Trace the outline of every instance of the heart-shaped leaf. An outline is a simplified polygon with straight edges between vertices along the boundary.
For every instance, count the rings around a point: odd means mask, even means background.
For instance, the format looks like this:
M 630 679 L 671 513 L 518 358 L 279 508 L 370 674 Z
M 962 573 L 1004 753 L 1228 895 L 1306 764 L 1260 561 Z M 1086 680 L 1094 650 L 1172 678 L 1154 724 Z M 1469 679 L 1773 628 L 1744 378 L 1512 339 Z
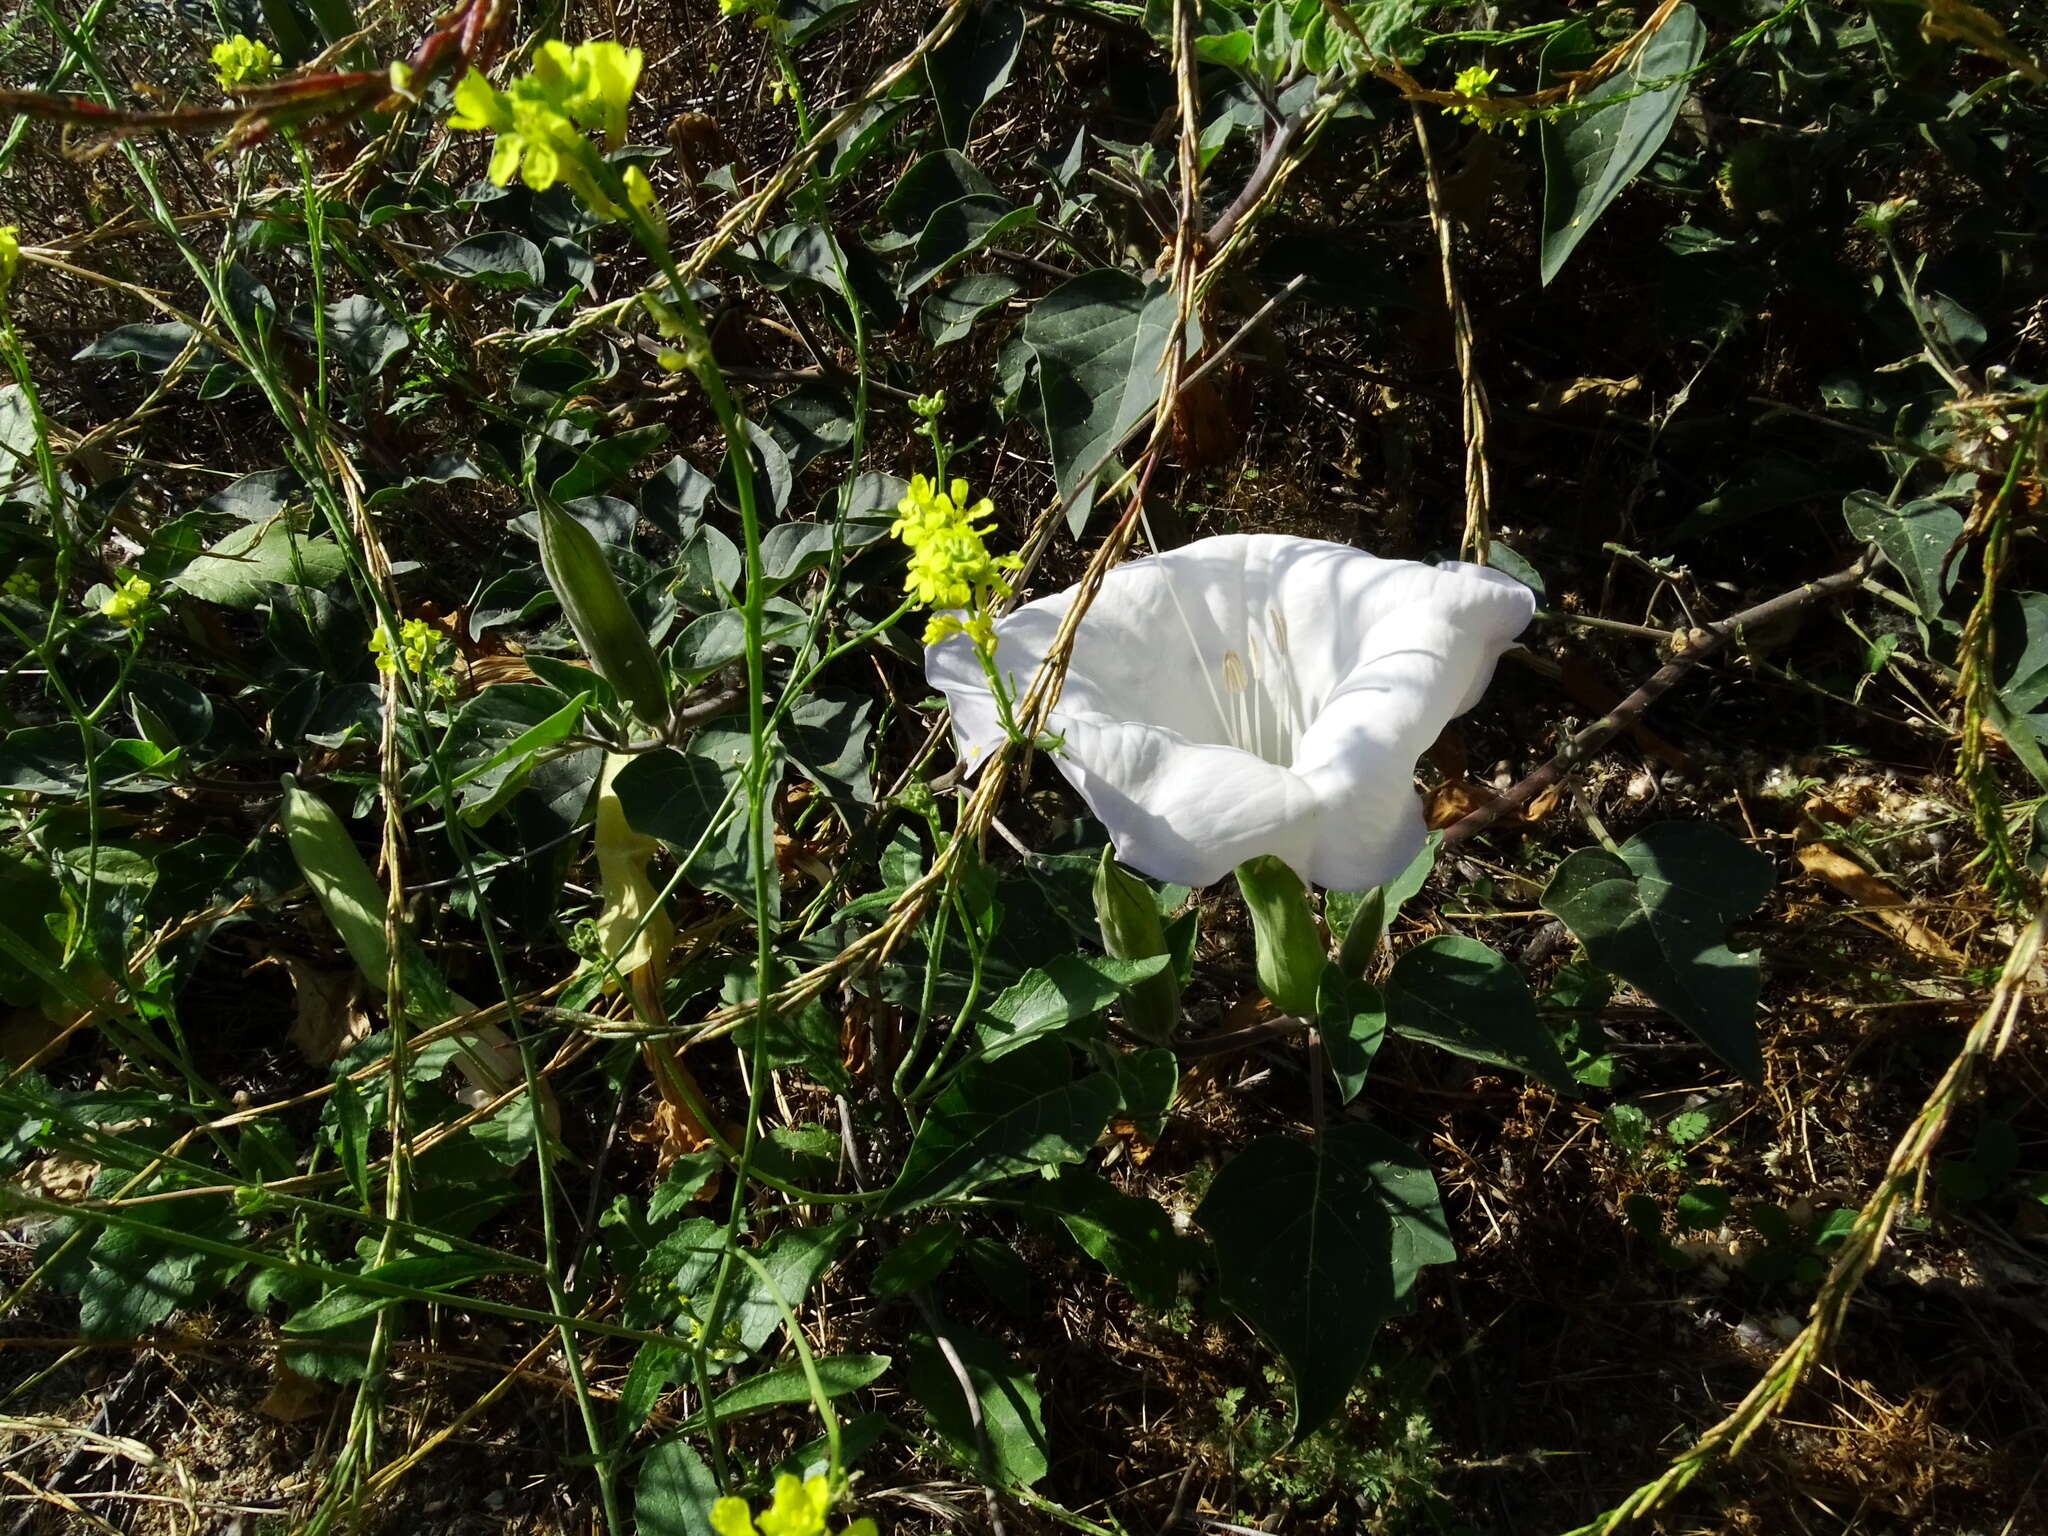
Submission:
M 1759 907 L 1774 882 L 1771 861 L 1722 828 L 1706 822 L 1668 822 L 1638 832 L 1615 855 L 1598 848 L 1583 849 L 1564 860 L 1544 893 L 1542 906 L 1565 922 L 1599 966 L 1625 980 L 1683 1023 L 1722 1060 L 1748 1078 L 1761 1079 L 1763 1066 L 1754 1023 L 1759 991 L 1757 954 L 1733 952 L 1724 941 L 1728 925 Z
M 1540 281 L 1547 286 L 1600 215 L 1664 143 L 1688 89 L 1685 76 L 1698 62 L 1705 47 L 1705 29 L 1693 7 L 1681 3 L 1621 69 L 1578 97 L 1562 115 L 1544 118 L 1541 129 L 1545 181 L 1540 254 Z M 1545 79 L 1570 66 L 1590 39 L 1580 25 L 1556 36 L 1543 52 Z
M 1366 1123 L 1349 1121 L 1324 1133 L 1319 1145 L 1277 1136 L 1252 1142 L 1220 1172 L 1195 1216 L 1216 1244 L 1222 1296 L 1285 1360 L 1292 1383 L 1296 1440 L 1336 1413 L 1364 1365 L 1381 1323 L 1404 1308 L 1420 1267 L 1454 1260 L 1432 1172 L 1415 1152 Z

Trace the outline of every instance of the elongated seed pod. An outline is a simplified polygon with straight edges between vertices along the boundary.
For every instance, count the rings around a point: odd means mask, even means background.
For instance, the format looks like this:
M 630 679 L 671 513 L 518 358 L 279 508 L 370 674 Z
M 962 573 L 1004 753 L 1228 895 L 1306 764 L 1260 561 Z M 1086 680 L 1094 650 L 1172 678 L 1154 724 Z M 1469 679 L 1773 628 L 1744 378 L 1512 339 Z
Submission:
M 389 966 L 384 892 L 336 813 L 322 799 L 299 786 L 293 776 L 286 774 L 280 820 L 298 867 L 363 975 L 380 994 L 386 989 Z
M 641 624 L 633 614 L 595 536 L 549 496 L 538 497 L 541 563 L 572 630 L 598 673 L 648 725 L 659 728 L 667 723 L 671 704 L 660 664 Z
M 279 818 L 296 863 L 361 973 L 378 994 L 387 991 L 390 952 L 385 930 L 385 892 L 334 810 L 287 774 Z M 524 1073 L 516 1044 L 494 1023 L 480 1023 L 462 1033 L 454 1065 L 476 1092 L 496 1098 L 524 1080 Z M 474 1005 L 451 991 L 419 947 L 402 941 L 401 958 L 407 982 L 407 1013 L 415 1023 L 428 1028 L 458 1014 L 474 1012 Z M 540 1086 L 539 1110 L 552 1131 L 560 1115 L 547 1083 Z

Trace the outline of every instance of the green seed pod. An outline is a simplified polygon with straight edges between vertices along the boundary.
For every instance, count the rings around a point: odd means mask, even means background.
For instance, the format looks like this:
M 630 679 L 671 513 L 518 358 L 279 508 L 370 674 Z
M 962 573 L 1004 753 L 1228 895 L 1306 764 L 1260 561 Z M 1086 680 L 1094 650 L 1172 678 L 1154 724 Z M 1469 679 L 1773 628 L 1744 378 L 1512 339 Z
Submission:
M 1256 946 L 1256 968 L 1259 982 L 1268 1000 L 1283 1013 L 1309 1019 L 1316 1018 L 1320 983 L 1328 958 L 1308 903 L 1306 886 L 1288 865 L 1273 856 L 1260 856 L 1237 866 L 1236 876 L 1253 923 Z
M 280 820 L 294 858 L 312 890 L 363 975 L 379 993 L 386 989 L 389 961 L 385 924 L 385 894 L 336 813 L 319 797 L 300 787 L 291 775 L 285 775 Z
M 648 725 L 660 728 L 669 722 L 670 702 L 661 666 L 643 628 L 631 611 L 596 537 L 545 493 L 539 497 L 540 551 L 543 568 L 573 631 L 598 673 Z
M 380 994 L 387 990 L 390 951 L 385 936 L 385 893 L 335 811 L 286 774 L 280 820 L 296 863 L 366 981 Z M 453 1064 L 475 1090 L 494 1098 L 524 1080 L 517 1046 L 495 1023 L 480 1023 L 463 1033 Z M 440 972 L 417 946 L 400 937 L 406 997 L 405 1013 L 417 1024 L 429 1027 L 457 1014 L 474 1012 L 473 1005 L 450 990 Z M 559 1123 L 553 1093 L 543 1081 L 537 1105 L 551 1130 Z
M 1147 883 L 1117 864 L 1110 849 L 1104 848 L 1094 880 L 1094 906 L 1105 953 L 1115 959 L 1141 959 L 1170 954 L 1155 895 Z M 1170 963 L 1163 971 L 1136 984 L 1126 996 L 1123 1016 L 1134 1032 L 1150 1042 L 1162 1044 L 1171 1038 L 1179 1019 L 1179 981 Z

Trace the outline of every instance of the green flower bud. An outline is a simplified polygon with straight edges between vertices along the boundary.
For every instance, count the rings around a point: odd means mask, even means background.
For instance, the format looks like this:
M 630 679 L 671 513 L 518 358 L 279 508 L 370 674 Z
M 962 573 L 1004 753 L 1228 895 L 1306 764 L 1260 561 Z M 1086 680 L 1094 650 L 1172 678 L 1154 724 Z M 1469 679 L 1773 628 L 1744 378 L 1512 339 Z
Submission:
M 1093 887 L 1095 911 L 1105 953 L 1115 959 L 1142 959 L 1170 954 L 1155 895 L 1149 885 L 1116 862 L 1110 848 L 1103 849 Z M 1167 968 L 1135 985 L 1126 996 L 1123 1015 L 1133 1031 L 1152 1043 L 1165 1043 L 1173 1035 L 1179 1019 L 1179 986 L 1170 963 Z
M 1261 988 L 1273 1006 L 1285 1014 L 1311 1019 L 1317 1016 L 1318 995 L 1327 956 L 1307 899 L 1307 888 L 1293 870 L 1278 858 L 1263 854 L 1238 866 L 1235 873 L 1253 923 L 1256 946 L 1256 969 Z

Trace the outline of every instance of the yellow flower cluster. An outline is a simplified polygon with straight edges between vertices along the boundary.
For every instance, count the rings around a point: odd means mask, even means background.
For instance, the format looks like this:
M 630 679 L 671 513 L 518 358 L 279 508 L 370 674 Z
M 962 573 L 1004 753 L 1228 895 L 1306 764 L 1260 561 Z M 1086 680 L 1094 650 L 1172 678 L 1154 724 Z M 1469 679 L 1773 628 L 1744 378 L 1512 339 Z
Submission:
M 507 185 L 515 173 L 537 192 L 561 182 L 570 186 L 591 210 L 606 219 L 624 218 L 625 213 L 599 183 L 603 167 L 588 139 L 589 133 L 601 134 L 606 150 L 617 149 L 624 141 L 628 108 L 643 65 L 643 51 L 603 40 L 570 46 L 552 39 L 541 45 L 532 68 L 501 92 L 473 67 L 455 86 L 450 128 L 495 132 L 497 139 L 488 175 L 496 185 Z M 653 190 L 639 166 L 627 167 L 623 179 L 628 199 L 645 214 L 654 210 Z
M 399 633 L 399 655 L 393 656 L 386 632 L 381 626 L 372 631 L 368 646 L 376 660 L 378 670 L 389 673 L 402 663 L 407 672 L 422 677 L 435 665 L 444 641 L 442 633 L 424 620 L 412 619 L 402 622 Z
M 928 645 L 955 633 L 968 633 L 980 648 L 994 647 L 992 603 L 1012 590 L 1003 573 L 1021 564 L 1015 555 L 994 556 L 983 542 L 994 507 L 987 497 L 970 503 L 968 482 L 957 478 L 943 491 L 922 475 L 914 476 L 889 531 L 912 551 L 906 585 L 909 596 L 921 606 L 958 611 L 935 614 L 923 637 Z
M 0 295 L 4 295 L 11 284 L 18 268 L 20 253 L 18 226 L 0 224 Z
M 785 1472 L 777 1480 L 772 1505 L 755 1518 L 743 1499 L 727 1496 L 715 1501 L 709 1521 L 717 1536 L 827 1536 L 825 1517 L 833 1500 L 826 1477 L 814 1476 L 804 1482 Z M 863 1518 L 845 1529 L 840 1536 L 877 1536 L 874 1520 Z
M 1452 87 L 1457 94 L 1469 99 L 1448 108 L 1453 117 L 1470 122 L 1489 134 L 1505 124 L 1518 132 L 1527 128 L 1529 111 L 1511 102 L 1496 104 L 1491 101 L 1498 71 L 1484 66 L 1471 66 L 1459 72 Z
M 148 579 L 133 573 L 124 573 L 113 590 L 100 604 L 99 613 L 128 628 L 134 628 L 140 623 L 152 592 L 152 584 Z
M 223 90 L 266 78 L 281 68 L 282 58 L 266 44 L 245 35 L 237 34 L 218 43 L 211 51 L 210 58 Z

